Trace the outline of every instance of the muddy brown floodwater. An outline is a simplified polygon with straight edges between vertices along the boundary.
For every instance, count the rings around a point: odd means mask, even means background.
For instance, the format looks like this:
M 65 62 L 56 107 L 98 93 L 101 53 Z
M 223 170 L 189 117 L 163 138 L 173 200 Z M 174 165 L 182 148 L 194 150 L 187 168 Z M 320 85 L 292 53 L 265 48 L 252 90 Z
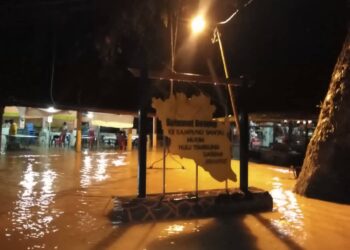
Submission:
M 292 174 L 285 168 L 265 164 L 249 163 L 249 185 L 269 190 L 274 199 L 274 208 L 272 212 L 238 215 L 230 217 L 166 221 L 121 225 L 113 225 L 106 216 L 112 207 L 112 196 L 136 195 L 137 186 L 137 152 L 85 152 L 78 154 L 65 148 L 26 152 L 10 153 L 0 156 L 0 249 L 338 249 L 350 249 L 350 206 L 299 197 L 291 191 L 295 182 Z M 167 192 L 195 190 L 195 169 L 193 161 L 167 156 L 166 166 Z M 147 193 L 162 193 L 162 161 L 147 170 Z M 224 188 L 224 184 L 212 180 L 209 175 L 200 169 L 199 174 L 199 189 L 208 189 Z M 161 152 L 152 151 L 148 152 L 148 166 L 161 158 Z M 238 174 L 238 161 L 232 161 L 233 168 Z M 229 187 L 237 187 L 238 183 L 229 182 Z M 180 166 L 177 161 L 181 162 L 185 169 Z

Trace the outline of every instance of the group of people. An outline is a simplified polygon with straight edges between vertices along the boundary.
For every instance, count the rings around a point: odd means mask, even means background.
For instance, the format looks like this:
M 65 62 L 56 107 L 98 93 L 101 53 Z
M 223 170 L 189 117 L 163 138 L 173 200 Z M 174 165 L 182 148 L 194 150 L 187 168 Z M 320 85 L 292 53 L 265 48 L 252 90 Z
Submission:
M 8 129 L 6 133 L 5 131 L 5 135 L 8 135 L 7 147 L 11 147 L 14 146 L 16 140 L 15 136 L 17 135 L 17 130 L 18 128 L 16 122 L 13 121 L 15 120 L 10 119 L 12 120 L 5 120 L 5 122 L 2 128 Z
M 54 137 L 52 143 L 59 146 L 63 146 L 70 143 L 68 130 L 68 126 L 66 122 L 63 122 L 62 126 L 60 129 L 60 134 Z M 127 138 L 124 131 L 118 131 L 116 134 L 116 141 L 115 145 L 118 150 L 124 151 L 126 150 L 127 142 Z M 88 145 L 90 149 L 93 149 L 96 139 L 95 132 L 93 127 L 89 127 L 88 130 Z M 17 124 L 12 120 L 7 120 L 9 121 L 5 121 L 6 126 L 9 128 L 8 133 L 11 137 L 17 134 Z
M 116 142 L 115 144 L 116 148 L 122 151 L 124 151 L 126 150 L 127 142 L 127 138 L 124 131 L 118 131 L 116 134 Z M 85 129 L 86 129 L 88 130 L 84 132 L 88 134 L 87 135 L 88 139 L 87 140 L 89 149 L 93 149 L 96 141 L 96 137 L 94 128 L 90 126 L 90 127 L 86 125 Z M 66 125 L 65 122 L 62 131 L 62 135 L 63 137 L 66 131 L 65 127 Z
M 70 142 L 70 134 L 68 128 L 67 122 L 63 122 L 63 123 L 59 131 L 59 135 L 56 135 L 51 139 L 50 144 L 53 143 L 58 146 L 64 146 L 68 144 L 69 146 Z M 124 131 L 118 131 L 116 134 L 115 147 L 121 151 L 125 151 L 127 146 L 127 139 L 126 135 Z M 17 133 L 17 124 L 13 121 L 15 120 L 6 120 L 4 126 L 3 124 L 3 128 L 8 128 L 8 134 L 10 137 L 10 141 Z M 95 131 L 93 127 L 88 127 L 87 135 L 88 137 L 88 146 L 91 150 L 94 147 L 96 139 Z
M 13 121 L 15 120 L 10 119 L 12 120 L 5 120 L 4 125 L 3 124 L 2 128 L 8 128 L 8 135 L 13 136 L 15 136 L 17 134 L 17 130 L 18 128 L 16 122 Z

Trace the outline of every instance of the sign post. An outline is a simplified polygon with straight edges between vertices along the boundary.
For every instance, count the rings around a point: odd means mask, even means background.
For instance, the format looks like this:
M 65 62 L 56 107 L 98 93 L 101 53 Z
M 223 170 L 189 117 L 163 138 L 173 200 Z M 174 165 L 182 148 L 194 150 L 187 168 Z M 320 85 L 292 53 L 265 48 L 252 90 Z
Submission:
M 166 191 L 165 185 L 166 179 L 166 147 L 167 147 L 166 143 L 166 139 L 164 135 L 163 136 L 163 169 L 162 167 L 163 175 L 163 180 L 162 178 L 163 184 L 163 196 L 165 195 Z
M 196 164 L 196 185 L 195 189 L 196 191 L 195 190 L 196 199 L 198 199 L 198 164 Z

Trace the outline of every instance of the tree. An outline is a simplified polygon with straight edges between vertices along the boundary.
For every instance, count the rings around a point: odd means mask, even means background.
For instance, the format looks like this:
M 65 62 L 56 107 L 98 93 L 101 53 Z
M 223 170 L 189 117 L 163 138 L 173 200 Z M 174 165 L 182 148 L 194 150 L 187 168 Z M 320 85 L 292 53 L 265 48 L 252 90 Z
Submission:
M 313 136 L 308 146 L 301 173 L 295 187 L 295 192 L 309 197 L 340 202 L 350 203 L 350 106 L 350 25 L 348 25 L 348 33 L 334 70 L 328 92 L 322 105 L 318 123 Z

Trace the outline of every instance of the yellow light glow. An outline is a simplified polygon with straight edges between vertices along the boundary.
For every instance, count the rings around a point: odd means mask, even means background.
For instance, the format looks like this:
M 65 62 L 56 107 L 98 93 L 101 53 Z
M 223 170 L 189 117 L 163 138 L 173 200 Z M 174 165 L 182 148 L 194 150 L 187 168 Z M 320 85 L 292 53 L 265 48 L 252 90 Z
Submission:
M 197 16 L 193 19 L 191 24 L 192 30 L 195 33 L 199 33 L 203 31 L 205 27 L 205 21 L 203 17 L 199 15 L 200 16 Z

